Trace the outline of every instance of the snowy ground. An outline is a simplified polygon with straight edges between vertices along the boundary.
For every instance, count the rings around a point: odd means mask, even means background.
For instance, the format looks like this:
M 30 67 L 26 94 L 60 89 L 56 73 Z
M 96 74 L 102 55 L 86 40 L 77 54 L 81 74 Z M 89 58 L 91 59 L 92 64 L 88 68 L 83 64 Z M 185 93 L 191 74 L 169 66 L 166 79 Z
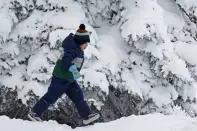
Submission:
M 60 125 L 53 121 L 45 122 L 35 122 L 25 121 L 17 119 L 12 120 L 5 116 L 1 116 L 0 119 L 0 130 L 3 131 L 121 131 L 172 131 L 196 131 L 197 129 L 197 119 L 192 119 L 187 117 L 181 116 L 177 116 L 173 115 L 169 116 L 165 116 L 161 114 L 149 114 L 151 115 L 139 116 L 131 116 L 126 118 L 122 118 L 118 120 L 107 123 L 98 123 L 92 126 L 82 127 L 81 127 L 74 129 L 66 125 Z

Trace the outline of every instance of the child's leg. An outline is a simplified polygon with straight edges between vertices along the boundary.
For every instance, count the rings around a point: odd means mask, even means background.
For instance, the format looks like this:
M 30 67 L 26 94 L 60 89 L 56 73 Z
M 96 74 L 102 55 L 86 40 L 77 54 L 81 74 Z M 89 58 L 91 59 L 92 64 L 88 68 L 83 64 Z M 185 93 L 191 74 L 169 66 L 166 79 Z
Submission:
M 75 83 L 70 84 L 69 88 L 67 89 L 65 93 L 68 95 L 68 96 L 73 102 L 75 104 L 80 116 L 83 118 L 89 117 L 87 116 L 91 114 L 91 112 L 90 108 L 84 99 L 84 97 L 83 93 L 81 89 L 77 83 L 78 82 L 73 82 Z
M 65 93 L 66 88 L 69 88 L 65 86 L 69 86 L 69 83 L 67 83 L 64 81 L 60 79 L 53 77 L 50 85 L 46 94 L 37 102 L 33 108 L 33 112 L 34 112 L 40 117 L 45 110 L 49 108 L 48 107 L 52 104 L 55 103 L 58 98 L 62 96 L 63 93 Z

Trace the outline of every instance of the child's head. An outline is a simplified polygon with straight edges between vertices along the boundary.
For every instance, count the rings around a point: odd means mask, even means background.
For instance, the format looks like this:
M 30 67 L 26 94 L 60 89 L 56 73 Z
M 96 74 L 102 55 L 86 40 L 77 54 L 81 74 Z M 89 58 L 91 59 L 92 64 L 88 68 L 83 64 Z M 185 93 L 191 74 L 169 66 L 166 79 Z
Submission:
M 85 50 L 87 48 L 88 44 L 88 42 L 85 43 L 80 45 L 81 50 Z
M 79 27 L 79 28 L 76 33 L 75 32 L 74 38 L 77 44 L 80 46 L 81 50 L 83 50 L 87 48 L 88 44 L 90 41 L 89 32 L 85 30 L 85 25 L 83 24 L 82 23 Z

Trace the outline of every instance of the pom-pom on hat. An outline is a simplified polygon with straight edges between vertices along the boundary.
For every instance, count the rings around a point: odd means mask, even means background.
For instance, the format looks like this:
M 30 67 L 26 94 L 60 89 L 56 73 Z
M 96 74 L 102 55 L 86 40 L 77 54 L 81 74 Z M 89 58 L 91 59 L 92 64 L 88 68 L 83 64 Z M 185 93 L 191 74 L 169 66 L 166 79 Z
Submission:
M 78 45 L 81 45 L 85 43 L 90 42 L 89 32 L 85 30 L 87 29 L 84 28 L 86 28 L 84 24 L 81 24 L 79 27 L 79 28 L 76 32 L 74 36 L 74 39 Z

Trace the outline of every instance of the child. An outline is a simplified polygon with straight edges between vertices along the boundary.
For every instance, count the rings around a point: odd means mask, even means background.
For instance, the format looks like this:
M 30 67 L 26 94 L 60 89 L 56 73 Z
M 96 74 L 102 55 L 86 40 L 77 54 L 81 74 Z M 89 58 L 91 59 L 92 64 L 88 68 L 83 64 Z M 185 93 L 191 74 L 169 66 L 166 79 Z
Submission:
M 76 81 L 80 76 L 79 70 L 80 71 L 84 62 L 84 51 L 88 45 L 88 42 L 90 42 L 89 34 L 90 33 L 85 30 L 85 25 L 81 24 L 75 35 L 71 33 L 67 36 L 63 42 L 64 54 L 62 59 L 57 61 L 57 62 L 53 71 L 53 75 L 52 80 L 47 92 L 35 105 L 28 115 L 29 119 L 35 121 L 41 121 L 40 117 L 46 109 L 48 109 L 49 105 L 50 105 L 56 102 L 58 98 L 59 98 L 63 95 L 62 94 L 66 93 L 67 95 L 74 103 L 75 104 L 79 114 L 83 119 L 83 124 L 88 124 L 98 119 L 101 116 L 97 113 L 92 113 L 89 106 L 88 105 L 84 99 L 83 93 L 81 89 Z

